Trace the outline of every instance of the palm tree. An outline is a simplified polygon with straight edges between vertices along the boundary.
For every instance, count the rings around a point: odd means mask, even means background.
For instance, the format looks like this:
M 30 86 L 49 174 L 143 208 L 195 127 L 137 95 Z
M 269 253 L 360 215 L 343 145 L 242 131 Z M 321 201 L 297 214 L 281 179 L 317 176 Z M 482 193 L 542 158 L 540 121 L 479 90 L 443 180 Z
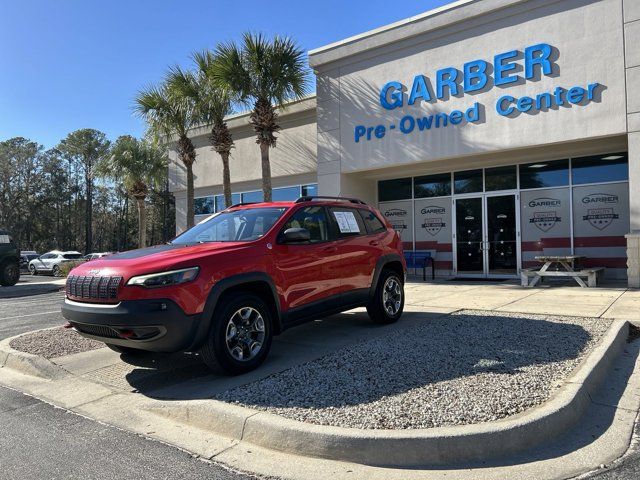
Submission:
M 196 153 L 194 145 L 188 135 L 188 130 L 198 123 L 197 113 L 192 98 L 184 96 L 180 87 L 184 73 L 178 66 L 170 69 L 164 81 L 158 86 L 150 86 L 138 93 L 135 99 L 135 112 L 146 120 L 151 130 L 156 136 L 169 138 L 177 136 L 177 150 L 179 158 L 186 168 L 187 176 L 187 228 L 194 226 L 194 189 L 193 164 L 196 159 Z
M 197 73 L 178 71 L 175 76 L 175 88 L 180 91 L 180 95 L 190 99 L 194 102 L 198 123 L 211 126 L 211 134 L 209 138 L 213 148 L 220 156 L 223 164 L 223 190 L 226 206 L 230 206 L 232 202 L 232 197 L 230 175 L 229 158 L 234 145 L 232 136 L 224 118 L 233 112 L 231 94 L 227 89 L 221 88 L 213 82 L 211 73 L 214 62 L 214 57 L 211 51 L 194 52 L 193 59 L 197 67 Z
M 269 148 L 277 146 L 275 133 L 279 130 L 277 109 L 290 100 L 303 98 L 307 91 L 307 79 L 304 52 L 291 38 L 275 36 L 271 41 L 260 34 L 244 33 L 241 46 L 233 42 L 218 45 L 215 52 L 213 62 L 208 71 L 215 84 L 224 90 L 235 93 L 240 101 L 251 107 L 250 121 L 256 133 L 256 143 L 260 145 L 264 201 L 272 201 L 271 175 L 269 157 Z
M 122 182 L 127 193 L 136 200 L 138 209 L 138 245 L 140 249 L 146 246 L 146 215 L 145 200 L 152 187 L 160 188 L 167 174 L 168 164 L 168 158 L 164 149 L 148 142 L 139 140 L 131 136 L 126 135 L 118 137 L 109 155 L 103 158 L 96 166 L 95 173 L 100 176 Z

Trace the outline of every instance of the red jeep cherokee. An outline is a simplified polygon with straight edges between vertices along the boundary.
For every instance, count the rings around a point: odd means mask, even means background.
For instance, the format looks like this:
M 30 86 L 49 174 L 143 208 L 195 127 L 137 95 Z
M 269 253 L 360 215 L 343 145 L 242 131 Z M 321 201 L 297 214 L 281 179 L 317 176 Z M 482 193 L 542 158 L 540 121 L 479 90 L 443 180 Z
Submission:
M 71 271 L 66 284 L 66 299 L 61 313 L 82 336 L 102 341 L 119 353 L 134 353 L 141 350 L 161 352 L 198 351 L 206 364 L 214 370 L 234 374 L 244 373 L 258 367 L 268 354 L 273 336 L 294 325 L 365 305 L 372 320 L 379 323 L 393 323 L 403 314 L 405 265 L 400 237 L 375 209 L 356 199 L 324 197 L 302 197 L 295 201 L 235 205 L 203 221 L 166 244 L 117 254 L 82 264 Z

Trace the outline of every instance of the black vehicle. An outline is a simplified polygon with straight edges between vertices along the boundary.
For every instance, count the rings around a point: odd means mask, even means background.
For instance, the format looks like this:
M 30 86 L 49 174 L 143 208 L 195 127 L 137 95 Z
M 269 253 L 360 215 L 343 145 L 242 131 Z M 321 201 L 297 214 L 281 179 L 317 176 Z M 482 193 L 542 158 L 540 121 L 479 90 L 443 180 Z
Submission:
M 27 252 L 23 251 L 20 254 L 20 272 L 29 272 L 29 262 L 39 257 L 38 253 L 31 251 Z
M 13 286 L 18 282 L 20 275 L 20 257 L 19 250 L 8 231 L 0 230 L 0 286 Z

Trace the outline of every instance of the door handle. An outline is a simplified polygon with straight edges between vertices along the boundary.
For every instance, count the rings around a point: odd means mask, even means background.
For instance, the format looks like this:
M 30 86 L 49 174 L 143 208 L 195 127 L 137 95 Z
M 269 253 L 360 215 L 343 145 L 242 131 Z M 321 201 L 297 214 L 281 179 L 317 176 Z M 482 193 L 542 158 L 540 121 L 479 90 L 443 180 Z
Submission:
M 332 253 L 336 252 L 337 251 L 337 247 L 333 246 L 329 246 L 322 249 L 323 252 Z
M 374 246 L 378 246 L 379 244 L 379 242 L 374 240 L 372 241 L 371 242 L 370 240 L 369 245 Z

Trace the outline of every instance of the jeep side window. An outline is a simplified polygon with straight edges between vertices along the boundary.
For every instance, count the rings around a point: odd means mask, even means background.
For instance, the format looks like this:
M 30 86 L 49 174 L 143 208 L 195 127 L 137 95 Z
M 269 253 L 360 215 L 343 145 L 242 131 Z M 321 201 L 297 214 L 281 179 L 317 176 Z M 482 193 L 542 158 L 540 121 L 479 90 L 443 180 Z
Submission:
M 330 210 L 333 223 L 338 236 L 338 238 L 346 238 L 361 235 L 366 235 L 367 231 L 362 218 L 356 209 L 339 207 L 331 207 Z
M 358 209 L 358 210 L 362 217 L 365 224 L 366 228 L 368 234 L 372 234 L 381 233 L 386 231 L 386 227 L 378 217 L 371 211 L 362 209 Z
M 294 213 L 284 226 L 281 233 L 290 228 L 304 228 L 310 231 L 310 243 L 314 243 L 323 242 L 329 240 L 329 226 L 325 208 L 320 206 L 313 206 L 300 209 Z

